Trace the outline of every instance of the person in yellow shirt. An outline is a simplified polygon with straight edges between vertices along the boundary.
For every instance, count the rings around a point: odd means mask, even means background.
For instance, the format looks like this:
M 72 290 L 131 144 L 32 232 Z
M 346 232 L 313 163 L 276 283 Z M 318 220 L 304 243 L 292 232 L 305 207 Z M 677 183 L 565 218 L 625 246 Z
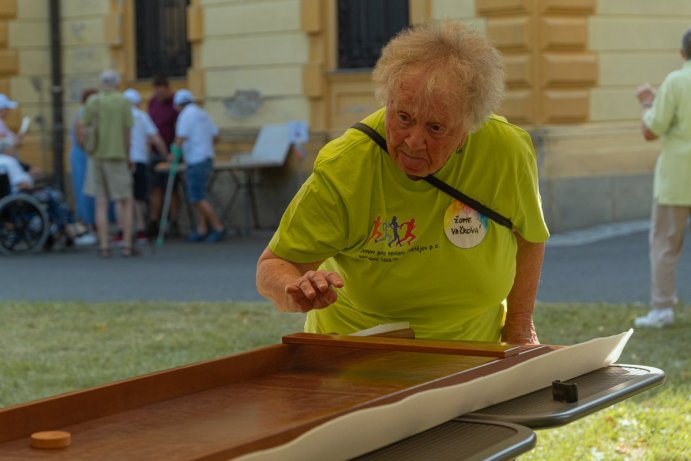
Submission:
M 538 343 L 532 316 L 548 231 L 541 210 L 535 153 L 528 133 L 493 114 L 503 95 L 503 63 L 499 54 L 482 35 L 470 31 L 457 21 L 428 23 L 399 33 L 384 49 L 373 73 L 377 98 L 385 106 L 325 146 L 318 155 L 313 172 L 289 205 L 277 230 L 257 264 L 257 289 L 281 311 L 307 312 L 306 331 L 347 334 L 381 324 L 407 321 L 419 338 L 494 341 L 528 344 Z M 468 196 L 439 189 L 450 186 Z
M 653 202 L 649 240 L 650 245 L 649 252 L 651 268 L 651 311 L 646 315 L 635 319 L 634 326 L 660 328 L 674 323 L 674 308 L 678 302 L 676 286 L 676 276 L 685 234 L 691 214 L 691 28 L 683 34 L 680 53 L 684 61 L 681 68 L 670 73 L 656 92 L 649 84 L 639 85 L 636 94 L 642 110 L 641 128 L 644 139 L 650 141 L 660 138 L 662 142 L 662 151 L 656 162 L 653 187 Z

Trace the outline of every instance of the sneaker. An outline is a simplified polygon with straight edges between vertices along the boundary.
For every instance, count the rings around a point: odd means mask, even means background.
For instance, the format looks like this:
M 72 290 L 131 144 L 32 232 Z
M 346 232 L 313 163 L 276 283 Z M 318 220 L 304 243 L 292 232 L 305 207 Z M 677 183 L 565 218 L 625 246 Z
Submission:
M 217 242 L 223 240 L 224 237 L 226 232 L 224 228 L 220 230 L 212 230 L 208 232 L 206 236 L 205 241 L 210 242 Z
M 111 241 L 111 245 L 114 247 L 122 247 L 123 245 L 123 235 L 122 231 L 118 231 L 113 237 Z
M 150 242 L 146 234 L 142 229 L 141 231 L 137 231 L 135 235 L 135 244 L 140 245 L 146 245 Z
M 85 233 L 74 238 L 74 244 L 77 246 L 91 246 L 96 244 L 98 240 L 94 234 L 90 233 Z
M 672 307 L 666 308 L 652 309 L 646 316 L 637 317 L 634 321 L 634 326 L 644 328 L 660 328 L 674 324 L 674 311 Z
M 186 242 L 201 242 L 205 240 L 208 234 L 200 234 L 195 231 L 185 237 Z

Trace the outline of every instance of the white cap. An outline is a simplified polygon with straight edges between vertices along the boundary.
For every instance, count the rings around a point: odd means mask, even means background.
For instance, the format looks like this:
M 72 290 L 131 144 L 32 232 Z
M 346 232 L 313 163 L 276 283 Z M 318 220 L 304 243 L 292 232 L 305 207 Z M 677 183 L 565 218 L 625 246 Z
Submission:
M 182 105 L 182 104 L 194 102 L 194 98 L 192 94 L 189 90 L 185 89 L 179 89 L 175 94 L 173 100 L 174 105 Z
M 132 88 L 129 88 L 123 92 L 123 96 L 130 102 L 134 105 L 140 104 L 142 100 L 140 95 L 138 91 Z
M 105 86 L 113 87 L 117 87 L 120 82 L 120 76 L 116 71 L 112 70 L 106 70 L 101 73 L 100 78 L 101 84 Z
M 15 109 L 18 105 L 19 104 L 15 101 L 10 100 L 5 94 L 0 93 L 0 110 L 3 109 Z

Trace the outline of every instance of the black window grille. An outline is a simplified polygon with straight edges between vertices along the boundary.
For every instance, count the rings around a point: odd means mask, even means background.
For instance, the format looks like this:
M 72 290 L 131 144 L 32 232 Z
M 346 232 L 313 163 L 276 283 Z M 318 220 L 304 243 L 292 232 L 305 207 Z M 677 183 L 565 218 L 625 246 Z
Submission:
M 409 22 L 409 0 L 338 0 L 338 65 L 340 69 L 373 68 L 380 55 L 381 49 L 396 33 L 408 26 Z
M 135 0 L 136 62 L 137 78 L 142 79 L 150 78 L 161 73 L 169 77 L 175 77 L 186 76 L 187 69 L 191 66 L 191 48 L 187 38 L 186 9 L 189 4 L 189 0 Z

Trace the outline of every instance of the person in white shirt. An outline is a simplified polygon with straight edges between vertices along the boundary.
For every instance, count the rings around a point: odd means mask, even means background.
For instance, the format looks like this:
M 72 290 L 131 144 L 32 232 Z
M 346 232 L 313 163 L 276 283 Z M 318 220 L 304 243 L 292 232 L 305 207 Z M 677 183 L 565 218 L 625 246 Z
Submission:
M 22 138 L 7 127 L 5 120 L 11 110 L 18 108 L 18 103 L 10 99 L 4 94 L 0 93 L 0 138 L 4 138 L 9 139 L 13 147 L 21 147 L 22 142 Z
M 35 188 L 34 179 L 20 163 L 15 156 L 16 143 L 11 139 L 6 137 L 0 137 L 0 174 L 7 174 L 10 187 L 9 194 L 27 193 L 46 206 L 47 215 L 55 226 L 55 231 L 51 231 L 51 243 L 57 238 L 64 238 L 64 245 L 69 247 L 73 245 L 76 232 L 72 213 L 65 201 L 62 192 L 50 187 Z
M 206 192 L 213 168 L 214 146 L 218 139 L 219 131 L 208 113 L 197 105 L 191 92 L 183 88 L 175 93 L 173 103 L 180 112 L 176 125 L 175 146 L 181 149 L 186 166 L 185 176 L 188 202 L 192 204 L 195 214 L 195 224 L 196 228 L 186 239 L 187 241 L 198 242 L 204 241 L 215 242 L 222 240 L 225 235 L 225 230 L 211 204 L 206 197 Z
M 10 186 L 9 193 L 14 194 L 21 190 L 33 187 L 33 179 L 29 173 L 25 170 L 14 155 L 14 141 L 7 137 L 0 137 L 0 174 L 7 174 Z
M 19 150 L 23 145 L 24 133 L 15 133 L 6 125 L 5 120 L 9 115 L 11 110 L 18 108 L 18 103 L 12 100 L 4 94 L 0 93 L 0 139 L 7 141 L 9 141 L 9 145 L 12 149 L 12 155 L 19 159 Z M 44 174 L 40 168 L 34 167 L 20 160 L 19 161 L 21 166 L 30 173 L 33 178 L 42 177 Z
M 168 150 L 155 125 L 148 114 L 138 107 L 142 100 L 138 90 L 130 88 L 123 92 L 123 96 L 132 104 L 132 112 L 133 124 L 130 134 L 130 148 L 129 157 L 133 174 L 133 193 L 135 201 L 134 211 L 135 239 L 136 243 L 147 243 L 147 238 L 145 230 L 147 204 L 149 197 L 149 183 L 148 179 L 149 169 L 150 146 L 154 145 L 158 151 L 168 153 Z

